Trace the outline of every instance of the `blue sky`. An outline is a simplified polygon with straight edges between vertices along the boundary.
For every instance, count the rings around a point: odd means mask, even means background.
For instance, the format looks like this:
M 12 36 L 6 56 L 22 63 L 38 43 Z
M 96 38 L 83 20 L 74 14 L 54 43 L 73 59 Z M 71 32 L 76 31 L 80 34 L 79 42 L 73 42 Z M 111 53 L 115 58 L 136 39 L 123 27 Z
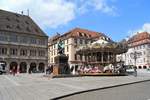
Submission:
M 30 12 L 30 15 L 38 24 L 44 31 L 44 32 L 48 34 L 48 36 L 52 36 L 56 34 L 57 32 L 62 34 L 76 27 L 78 27 L 104 33 L 113 39 L 113 40 L 118 41 L 129 36 L 131 36 L 137 32 L 145 31 L 149 31 L 150 33 L 150 13 L 149 8 L 150 0 L 0 0 L 0 9 L 1 9 L 7 10 L 19 13 L 23 10 L 25 15 L 28 8 Z

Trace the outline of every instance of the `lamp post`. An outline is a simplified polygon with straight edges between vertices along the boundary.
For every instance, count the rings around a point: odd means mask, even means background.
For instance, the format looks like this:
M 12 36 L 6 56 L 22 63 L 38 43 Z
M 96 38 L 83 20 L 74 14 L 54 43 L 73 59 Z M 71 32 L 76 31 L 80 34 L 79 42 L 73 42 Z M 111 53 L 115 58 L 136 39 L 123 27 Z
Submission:
M 137 57 L 138 58 L 141 56 L 141 52 L 133 51 L 135 52 L 130 53 L 130 56 L 133 60 L 134 58 L 134 65 L 136 66 Z

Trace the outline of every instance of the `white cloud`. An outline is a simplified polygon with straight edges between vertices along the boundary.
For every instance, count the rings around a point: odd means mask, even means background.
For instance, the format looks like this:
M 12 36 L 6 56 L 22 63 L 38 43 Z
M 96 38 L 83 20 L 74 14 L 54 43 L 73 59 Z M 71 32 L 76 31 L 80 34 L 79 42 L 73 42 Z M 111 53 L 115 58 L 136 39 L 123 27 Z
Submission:
M 91 11 L 95 11 L 96 10 L 109 15 L 114 15 L 115 13 L 115 7 L 113 6 L 109 6 L 107 2 L 106 1 L 108 0 L 0 0 L 0 8 L 2 9 L 11 11 L 21 13 L 22 9 L 24 12 L 24 14 L 27 14 L 27 10 L 28 8 L 30 12 L 30 16 L 43 28 L 56 28 L 59 26 L 65 25 L 69 22 L 76 18 L 77 15 L 87 13 Z
M 66 24 L 67 23 L 75 18 L 75 5 L 73 3 L 65 1 L 66 0 L 1 0 L 0 3 L 0 8 L 11 11 L 18 12 L 20 13 L 23 9 L 24 13 L 25 11 L 26 13 L 28 8 L 30 12 L 30 16 L 39 24 L 44 28 L 48 27 L 53 28 L 57 27 L 57 26 Z
M 131 37 L 136 34 L 142 32 L 149 32 L 150 34 L 150 23 L 147 23 L 143 24 L 144 25 L 140 28 L 135 30 L 129 30 L 128 33 L 130 36 Z
M 83 0 L 80 0 L 80 3 L 82 3 L 82 6 L 79 7 L 79 10 L 82 12 L 88 12 L 90 8 L 94 10 L 99 11 L 106 14 L 115 16 L 116 15 L 117 15 L 116 11 L 116 7 L 112 5 L 113 6 L 109 6 L 107 2 L 107 0 L 87 0 L 83 2 Z

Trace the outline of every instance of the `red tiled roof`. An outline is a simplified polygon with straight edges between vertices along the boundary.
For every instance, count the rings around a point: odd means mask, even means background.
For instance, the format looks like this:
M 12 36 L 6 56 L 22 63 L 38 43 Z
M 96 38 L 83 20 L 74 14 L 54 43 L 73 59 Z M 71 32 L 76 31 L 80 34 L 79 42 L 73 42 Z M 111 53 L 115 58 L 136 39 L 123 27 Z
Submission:
M 70 31 L 63 34 L 64 35 L 55 36 L 49 39 L 49 42 L 56 41 L 60 38 L 63 39 L 71 37 L 84 38 L 86 38 L 89 39 L 87 38 L 92 39 L 99 39 L 97 38 L 102 37 L 109 38 L 111 40 L 109 37 L 104 34 L 99 32 L 95 32 L 90 30 L 78 28 L 75 28 L 71 30 Z
M 141 32 L 143 33 L 138 33 L 128 40 L 129 45 L 131 43 L 132 43 L 140 41 L 147 39 L 150 39 L 150 33 L 146 32 Z
M 86 37 L 93 38 L 103 36 L 107 37 L 103 34 L 103 33 L 91 31 L 92 30 L 83 29 L 79 28 L 75 28 L 70 31 L 64 34 L 64 35 L 68 35 L 70 38 L 70 36 L 75 37 L 83 37 L 81 36 Z

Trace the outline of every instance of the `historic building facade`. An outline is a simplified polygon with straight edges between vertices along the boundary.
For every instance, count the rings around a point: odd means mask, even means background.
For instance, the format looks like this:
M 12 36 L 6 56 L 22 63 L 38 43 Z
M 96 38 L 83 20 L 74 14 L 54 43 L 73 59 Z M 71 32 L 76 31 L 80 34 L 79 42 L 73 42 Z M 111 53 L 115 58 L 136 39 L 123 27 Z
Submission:
M 65 45 L 65 53 L 69 58 L 68 62 L 70 66 L 74 66 L 83 64 L 83 61 L 84 63 L 86 59 L 85 55 L 83 55 L 76 52 L 80 49 L 80 47 L 84 46 L 88 44 L 90 44 L 97 40 L 102 39 L 110 41 L 110 38 L 103 34 L 103 33 L 91 31 L 89 30 L 78 28 L 76 28 L 62 35 L 58 34 L 55 36 L 49 39 L 48 48 L 49 48 L 48 51 L 49 56 L 48 54 L 49 59 L 48 57 L 48 63 L 51 64 L 49 65 L 54 64 L 54 59 L 56 55 L 57 57 L 57 46 L 59 39 L 61 39 Z
M 127 41 L 129 49 L 128 48 L 128 52 L 120 55 L 118 55 L 117 59 L 122 61 L 125 61 L 123 62 L 127 65 L 134 65 L 138 68 L 140 69 L 144 68 L 142 69 L 150 68 L 150 33 L 146 32 L 141 32 L 143 33 L 138 33 L 132 37 Z
M 29 16 L 24 15 L 10 12 L 2 10 L 0 10 L 0 62 L 4 63 L 5 65 L 3 69 L 4 69 L 7 71 L 11 70 L 14 67 L 22 73 L 37 71 L 44 72 L 45 68 L 47 65 L 48 54 L 47 53 L 48 47 L 47 42 L 48 44 L 48 37 L 35 23 Z

